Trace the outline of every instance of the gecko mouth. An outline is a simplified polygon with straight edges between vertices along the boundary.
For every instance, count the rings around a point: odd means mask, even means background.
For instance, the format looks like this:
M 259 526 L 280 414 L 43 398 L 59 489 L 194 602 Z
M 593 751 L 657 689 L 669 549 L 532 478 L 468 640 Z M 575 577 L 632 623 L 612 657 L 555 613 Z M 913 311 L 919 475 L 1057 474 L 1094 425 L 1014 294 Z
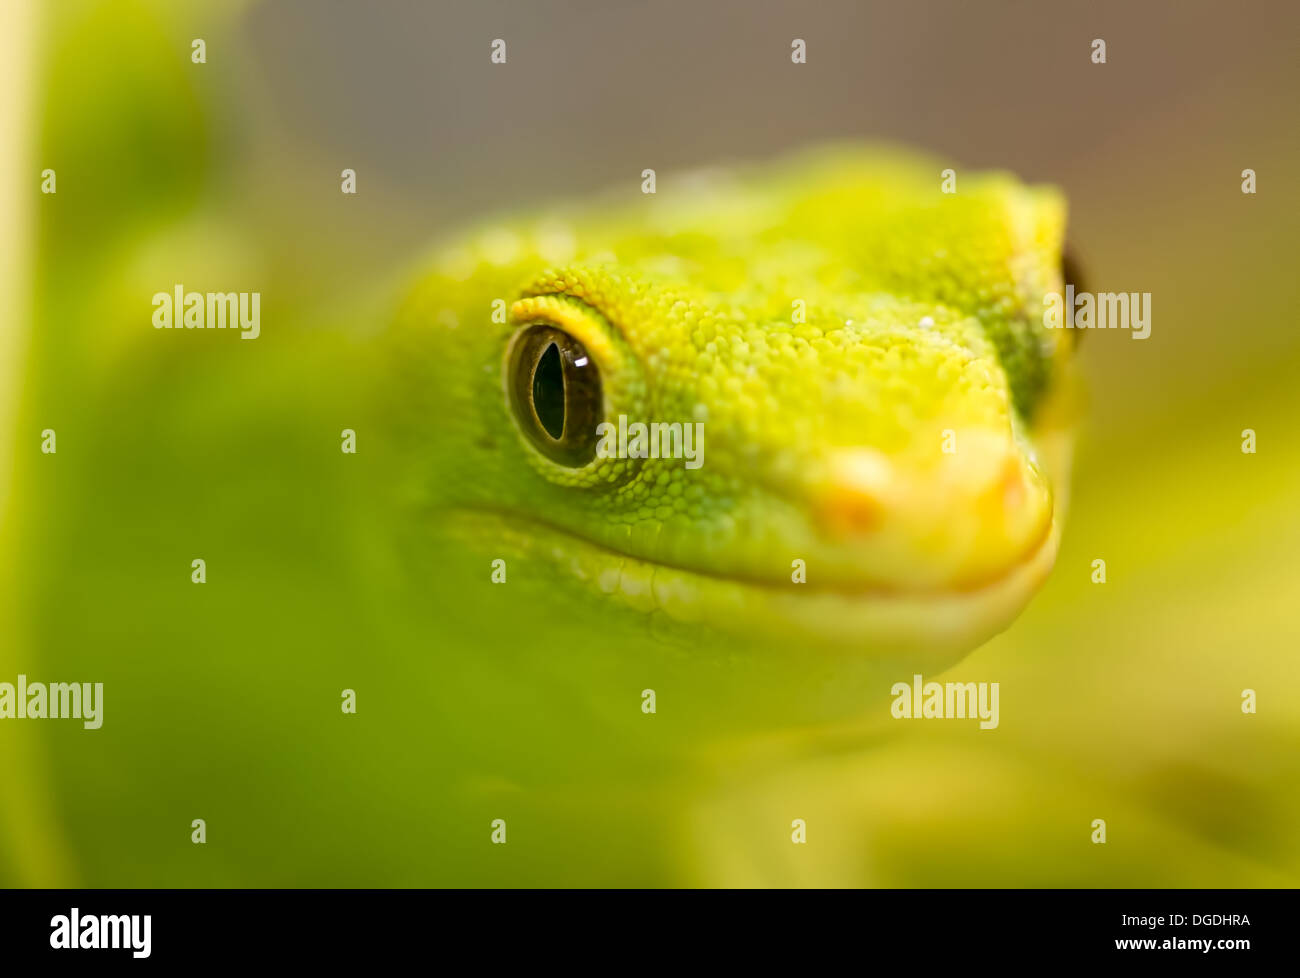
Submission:
M 479 539 L 493 539 L 522 559 L 561 574 L 634 611 L 664 617 L 676 623 L 767 642 L 795 642 L 872 652 L 927 650 L 938 654 L 971 650 L 1007 626 L 1028 601 L 1052 568 L 1059 543 L 1059 523 L 1054 517 L 1037 546 L 999 574 L 973 588 L 945 590 L 837 589 L 713 574 L 657 562 L 607 548 L 561 528 L 498 510 L 458 509 L 457 527 Z

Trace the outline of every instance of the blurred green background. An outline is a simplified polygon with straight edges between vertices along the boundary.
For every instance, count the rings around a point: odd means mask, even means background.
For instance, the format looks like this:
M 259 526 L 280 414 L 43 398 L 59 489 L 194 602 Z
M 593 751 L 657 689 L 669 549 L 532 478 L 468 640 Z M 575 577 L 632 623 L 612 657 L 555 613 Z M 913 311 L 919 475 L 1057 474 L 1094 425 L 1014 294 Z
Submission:
M 1280 3 L 1095 3 L 1074 11 L 1033 3 L 718 2 L 155 3 L 16 3 L 3 13 L 4 267 L 0 443 L 7 457 L 0 536 L 0 681 L 104 681 L 105 726 L 92 732 L 71 721 L 0 722 L 0 883 L 7 885 L 835 885 L 1294 886 L 1300 879 L 1300 543 L 1295 244 L 1299 9 Z M 889 686 L 864 690 L 860 721 L 782 714 L 781 682 L 758 677 L 728 700 L 737 666 L 637 642 L 606 647 L 600 617 L 556 624 L 507 619 L 472 555 L 439 548 L 393 506 L 374 403 L 384 296 L 431 240 L 468 218 L 557 196 L 578 197 L 653 166 L 662 174 L 848 137 L 894 140 L 1066 189 L 1072 241 L 1093 289 L 1152 293 L 1152 337 L 1095 332 L 1080 347 L 1089 391 L 1063 548 L 1053 577 L 1019 620 L 943 678 L 1001 682 L 1001 726 L 886 723 Z M 263 292 L 261 338 L 153 331 L 149 296 L 172 285 Z M 675 705 L 648 719 L 638 709 L 643 685 Z M 355 459 L 337 451 L 342 427 L 361 432 Z M 510 845 L 487 844 L 496 817 L 509 820 Z M 342 168 L 357 169 L 358 196 L 338 193 Z M 358 690 L 358 715 L 340 715 L 341 689 Z M 808 820 L 809 845 L 789 844 L 794 817 Z M 192 558 L 208 560 L 208 585 L 190 584 Z M 508 64 L 489 64 L 489 43 L 507 40 Z M 43 168 L 57 170 L 58 194 L 39 194 Z M 808 64 L 789 63 L 794 37 L 808 41 Z M 58 454 L 39 453 L 43 428 L 57 430 Z M 190 844 L 193 818 L 208 822 L 208 844 Z M 1258 195 L 1241 194 L 1242 169 L 1258 172 Z M 1089 842 L 1094 818 L 1107 819 L 1107 845 Z M 1242 689 L 1258 691 L 1258 714 L 1241 713 Z M 1258 454 L 1240 452 L 1243 428 L 1258 432 Z M 206 39 L 207 64 L 191 63 L 191 39 Z M 1096 37 L 1107 40 L 1108 64 L 1089 62 Z M 1091 583 L 1093 559 L 1106 559 L 1108 583 Z

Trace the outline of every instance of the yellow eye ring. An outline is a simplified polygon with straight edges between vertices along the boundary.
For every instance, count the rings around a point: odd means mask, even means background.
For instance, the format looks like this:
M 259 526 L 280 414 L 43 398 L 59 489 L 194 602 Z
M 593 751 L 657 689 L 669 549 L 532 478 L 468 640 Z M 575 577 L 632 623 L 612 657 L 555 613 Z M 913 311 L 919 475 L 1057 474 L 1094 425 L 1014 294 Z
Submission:
M 641 417 L 646 413 L 647 389 L 643 366 L 613 326 L 598 309 L 573 296 L 549 294 L 521 298 L 512 305 L 510 317 L 516 328 L 505 350 L 502 365 L 502 384 L 507 408 L 533 467 L 550 482 L 566 486 L 588 488 L 616 486 L 633 478 L 641 467 L 642 459 L 601 455 L 601 424 L 617 423 L 618 416 Z

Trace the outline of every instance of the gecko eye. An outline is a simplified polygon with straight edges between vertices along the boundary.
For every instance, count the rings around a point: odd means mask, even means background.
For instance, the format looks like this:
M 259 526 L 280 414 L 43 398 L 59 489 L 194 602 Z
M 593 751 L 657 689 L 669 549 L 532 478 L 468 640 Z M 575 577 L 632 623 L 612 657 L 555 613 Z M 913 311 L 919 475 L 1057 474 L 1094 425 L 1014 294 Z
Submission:
M 517 336 L 510 353 L 508 391 L 516 421 L 535 447 L 551 460 L 572 468 L 582 467 L 594 458 L 598 437 L 596 429 L 603 416 L 602 387 L 598 368 L 581 343 L 567 333 L 547 325 L 533 325 Z

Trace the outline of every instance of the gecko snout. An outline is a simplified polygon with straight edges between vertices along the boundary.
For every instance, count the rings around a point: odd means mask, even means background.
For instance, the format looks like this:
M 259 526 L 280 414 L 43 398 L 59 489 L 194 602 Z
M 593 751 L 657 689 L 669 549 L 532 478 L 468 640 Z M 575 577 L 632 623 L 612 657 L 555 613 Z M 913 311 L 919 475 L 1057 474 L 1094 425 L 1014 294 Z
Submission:
M 966 586 L 997 576 L 1031 550 L 1048 530 L 1051 518 L 1051 493 L 1041 472 L 1012 437 L 978 429 L 958 433 L 955 451 L 891 456 L 869 447 L 843 449 L 831 455 L 809 513 L 823 537 L 862 555 L 862 559 L 888 574 L 936 586 Z

